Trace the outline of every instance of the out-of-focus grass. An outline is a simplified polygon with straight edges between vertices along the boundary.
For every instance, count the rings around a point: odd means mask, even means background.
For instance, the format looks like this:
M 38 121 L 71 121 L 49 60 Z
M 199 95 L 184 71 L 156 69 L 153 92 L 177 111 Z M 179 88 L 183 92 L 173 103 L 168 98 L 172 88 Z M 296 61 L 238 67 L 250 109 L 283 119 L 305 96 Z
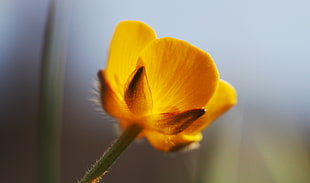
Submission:
M 293 183 L 291 182 L 305 183 L 310 182 L 310 153 L 305 141 L 303 138 L 301 129 L 297 127 L 295 121 L 272 121 L 272 123 L 283 123 L 286 125 L 280 128 L 274 126 L 273 128 L 263 129 L 262 128 L 258 129 L 254 136 L 257 143 L 257 149 L 261 156 L 275 183 Z
M 306 140 L 303 131 L 300 127 L 300 121 L 296 121 L 283 118 L 281 115 L 270 115 L 267 106 L 265 111 L 260 111 L 261 116 L 254 112 L 249 114 L 243 113 L 239 105 L 233 111 L 219 120 L 215 126 L 207 130 L 214 130 L 211 136 L 215 141 L 203 145 L 199 158 L 200 164 L 199 174 L 195 182 L 198 183 L 245 183 L 249 182 L 254 183 L 268 182 L 283 183 L 306 183 L 310 182 L 310 155 Z
M 238 175 L 239 171 L 240 155 L 240 149 L 242 134 L 242 117 L 234 108 L 231 114 L 236 114 L 234 115 L 230 115 L 229 119 L 224 117 L 220 118 L 216 123 L 224 123 L 227 125 L 223 126 L 220 124 L 212 124 L 216 125 L 206 130 L 206 133 L 212 133 L 209 137 L 215 140 L 208 143 L 208 134 L 207 134 L 201 147 L 199 157 L 200 167 L 196 183 L 210 182 L 211 183 L 239 183 Z M 210 130 L 214 132 L 208 131 Z
M 68 1 L 60 1 L 52 0 L 49 5 L 44 37 L 43 41 L 40 83 L 40 107 L 39 130 L 39 182 L 50 183 L 60 182 L 60 169 L 61 165 L 60 160 L 60 155 L 61 151 L 60 148 L 62 123 L 62 119 L 64 84 L 64 77 L 66 58 L 66 49 L 69 14 L 69 7 L 70 5 Z

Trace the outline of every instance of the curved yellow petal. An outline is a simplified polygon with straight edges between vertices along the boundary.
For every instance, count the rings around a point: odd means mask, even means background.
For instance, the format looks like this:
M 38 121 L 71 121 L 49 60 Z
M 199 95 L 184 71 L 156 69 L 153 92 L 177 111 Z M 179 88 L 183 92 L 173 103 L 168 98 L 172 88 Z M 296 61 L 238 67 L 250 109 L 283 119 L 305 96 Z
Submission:
M 142 49 L 153 40 L 156 39 L 156 35 L 152 28 L 145 24 L 139 21 L 121 21 L 117 26 L 110 44 L 110 48 L 107 63 L 106 72 L 106 76 L 114 91 L 122 95 L 124 91 L 123 87 L 131 74 L 136 68 L 138 56 Z
M 110 85 L 111 84 L 107 82 L 104 70 L 100 70 L 98 73 L 98 77 L 100 84 L 99 90 L 100 94 L 100 98 L 102 106 L 107 113 L 114 117 L 122 119 L 127 119 L 131 117 L 130 111 L 125 103 L 126 102 L 119 97 L 112 89 Z
M 200 118 L 192 123 L 192 125 L 185 130 L 184 131 L 185 134 L 193 134 L 197 133 L 201 131 L 207 127 L 217 118 L 228 110 L 237 103 L 237 95 L 235 89 L 228 83 L 226 81 L 220 80 L 219 84 L 216 90 L 214 95 L 205 107 L 206 111 L 206 113 Z
M 126 87 L 125 93 L 124 94 L 124 98 L 127 105 L 131 112 L 138 116 L 142 116 L 147 114 L 150 111 L 152 111 L 152 98 L 150 89 L 148 83 L 147 78 L 145 74 L 145 70 L 143 66 L 138 68 L 137 68 L 129 79 L 129 81 Z
M 201 133 L 198 133 L 194 135 L 167 135 L 154 131 L 149 131 L 145 130 L 144 133 L 144 135 L 148 140 L 151 144 L 151 145 L 157 149 L 165 152 L 176 151 L 181 149 L 195 142 L 197 142 L 201 141 L 202 137 Z
M 212 96 L 216 88 L 219 78 L 218 72 L 213 60 L 209 54 L 190 44 L 184 41 L 172 38 L 162 38 L 151 42 L 140 54 L 140 58 L 145 67 L 153 100 L 153 113 L 181 112 L 195 108 L 202 108 Z

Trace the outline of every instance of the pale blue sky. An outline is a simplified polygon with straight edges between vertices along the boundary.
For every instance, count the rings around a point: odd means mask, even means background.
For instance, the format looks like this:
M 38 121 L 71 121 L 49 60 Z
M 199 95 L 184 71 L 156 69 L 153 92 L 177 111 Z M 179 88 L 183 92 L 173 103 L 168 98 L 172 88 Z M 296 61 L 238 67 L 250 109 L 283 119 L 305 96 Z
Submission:
M 83 59 L 84 67 L 91 69 L 86 64 L 94 64 L 97 68 L 103 64 L 110 37 L 117 22 L 128 19 L 142 20 L 154 28 L 157 33 L 158 37 L 174 37 L 185 40 L 203 49 L 212 55 L 220 71 L 223 78 L 233 83 L 239 92 L 241 102 L 246 102 L 259 104 L 277 108 L 276 110 L 293 111 L 305 113 L 310 106 L 310 100 L 307 96 L 310 91 L 309 79 L 310 59 L 310 35 L 310 13 L 308 9 L 310 5 L 309 1 L 303 0 L 287 0 L 283 1 L 277 0 L 263 0 L 259 1 L 249 0 L 243 0 L 231 1 L 227 0 L 213 1 L 146 1 L 142 0 L 124 1 L 119 0 L 101 1 L 80 1 L 73 3 L 71 35 L 77 43 L 73 44 L 71 49 L 79 49 L 79 54 L 88 55 L 91 59 L 86 63 Z
M 129 19 L 141 20 L 153 27 L 157 33 L 158 37 L 173 37 L 185 40 L 210 53 L 213 57 L 220 71 L 222 78 L 232 83 L 238 90 L 240 102 L 244 102 L 250 105 L 266 105 L 280 111 L 301 113 L 308 116 L 307 110 L 310 106 L 310 100 L 308 96 L 310 92 L 309 78 L 310 60 L 310 35 L 310 12 L 308 8 L 310 4 L 308 0 L 262 0 L 258 1 L 252 0 L 187 1 L 177 0 L 170 1 L 162 0 L 153 1 L 137 0 L 126 1 L 122 0 L 109 0 L 105 1 L 97 0 L 88 1 L 84 0 L 73 0 L 71 5 L 68 37 L 68 73 L 68 77 L 77 78 L 82 88 L 87 87 L 90 81 L 94 79 L 97 70 L 104 67 L 109 43 L 115 26 L 119 21 Z M 13 78 L 13 66 L 19 63 L 17 56 L 28 55 L 35 64 L 27 64 L 23 67 L 38 69 L 39 56 L 48 1 L 31 0 L 27 1 L 16 1 L 2 0 L 0 4 L 0 51 L 1 81 L 5 83 L 10 82 L 7 78 Z

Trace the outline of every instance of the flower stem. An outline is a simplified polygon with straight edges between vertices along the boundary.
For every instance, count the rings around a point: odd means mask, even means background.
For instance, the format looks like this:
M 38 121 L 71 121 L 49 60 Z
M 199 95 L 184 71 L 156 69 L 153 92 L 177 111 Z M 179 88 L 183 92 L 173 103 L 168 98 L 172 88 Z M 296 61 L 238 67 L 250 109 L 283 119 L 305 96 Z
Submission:
M 106 172 L 113 164 L 122 153 L 131 143 L 137 136 L 141 131 L 142 129 L 140 126 L 136 125 L 132 125 L 127 127 L 127 128 L 116 141 L 112 144 L 112 146 L 105 151 L 105 152 L 96 163 L 92 166 L 90 170 L 86 172 L 84 176 L 79 182 L 80 183 L 95 183 L 101 179 L 101 178 Z

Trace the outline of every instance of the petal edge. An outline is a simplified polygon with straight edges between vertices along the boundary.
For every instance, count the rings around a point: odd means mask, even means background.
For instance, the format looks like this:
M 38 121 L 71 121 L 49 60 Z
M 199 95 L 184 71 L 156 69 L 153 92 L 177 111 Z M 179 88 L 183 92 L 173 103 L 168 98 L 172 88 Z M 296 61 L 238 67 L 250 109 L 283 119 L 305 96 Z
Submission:
M 219 76 L 216 66 L 212 58 L 209 54 L 190 44 L 184 41 L 173 38 L 160 38 L 150 43 L 141 53 L 140 57 L 145 66 L 151 91 L 152 91 L 154 113 L 177 112 L 170 110 L 174 108 L 180 111 L 186 111 L 195 108 L 202 108 L 212 96 L 218 84 Z
M 218 87 L 214 94 L 208 103 L 205 107 L 207 111 L 206 114 L 197 120 L 188 128 L 184 131 L 184 133 L 189 134 L 200 132 L 206 128 L 216 119 L 221 115 L 227 111 L 237 103 L 237 95 L 236 91 L 232 85 L 231 85 L 227 82 L 223 80 L 220 80 Z
M 156 34 L 153 29 L 144 23 L 139 21 L 131 21 L 129 20 L 120 22 L 116 27 L 110 45 L 109 55 L 108 56 L 106 70 L 106 76 L 114 91 L 117 92 L 122 93 L 123 87 L 126 83 L 131 73 L 135 70 L 139 54 L 145 47 L 148 44 L 152 41 L 156 39 Z

